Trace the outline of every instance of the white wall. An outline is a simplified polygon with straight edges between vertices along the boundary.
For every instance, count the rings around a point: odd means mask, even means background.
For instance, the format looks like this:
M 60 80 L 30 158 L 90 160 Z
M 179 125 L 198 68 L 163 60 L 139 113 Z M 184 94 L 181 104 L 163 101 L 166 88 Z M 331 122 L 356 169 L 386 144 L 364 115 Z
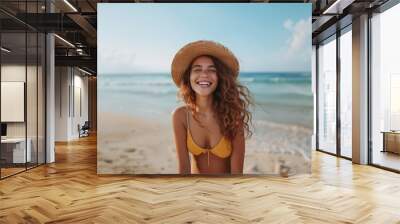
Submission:
M 69 127 L 68 123 L 69 111 L 69 94 L 68 96 L 70 82 L 69 67 L 56 67 L 55 70 L 55 141 L 68 141 L 68 133 Z
M 24 122 L 25 118 L 24 117 L 24 111 L 25 104 L 24 106 L 25 98 L 25 82 L 7 82 L 1 81 L 1 109 L 2 107 L 1 114 L 1 122 Z M 36 109 L 36 104 L 35 107 Z
M 74 73 L 73 87 L 71 90 L 75 91 L 71 94 L 75 94 L 71 98 L 75 102 L 71 102 L 71 118 L 70 122 L 71 126 L 70 134 L 74 139 L 79 137 L 78 127 L 78 123 L 81 127 L 85 121 L 88 121 L 88 78 L 80 75 L 83 73 L 76 74 L 77 70 L 75 68 Z
M 23 65 L 14 64 L 4 65 L 4 63 L 1 67 L 1 81 L 18 81 L 25 82 L 26 69 L 25 64 Z M 7 123 L 7 136 L 10 137 L 24 137 L 25 135 L 25 123 L 23 122 L 10 122 L 12 123 Z M 5 110 L 7 108 L 1 108 L 1 110 Z
M 78 124 L 83 125 L 88 119 L 88 77 L 86 76 L 76 68 L 68 67 L 56 67 L 56 80 L 55 87 L 56 85 L 55 100 L 55 118 L 56 122 L 55 141 L 67 141 L 79 138 L 78 128 Z M 81 105 L 81 114 L 79 110 L 79 105 Z

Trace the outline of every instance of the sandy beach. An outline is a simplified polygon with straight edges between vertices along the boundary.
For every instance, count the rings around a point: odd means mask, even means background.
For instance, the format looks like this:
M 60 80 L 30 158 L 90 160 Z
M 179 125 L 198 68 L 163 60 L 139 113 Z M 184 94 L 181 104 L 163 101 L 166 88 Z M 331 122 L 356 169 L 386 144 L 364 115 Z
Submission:
M 128 115 L 113 113 L 107 113 L 101 112 L 99 115 L 98 150 L 98 174 L 178 174 L 176 153 L 173 138 L 172 126 L 169 119 L 163 119 L 163 121 L 151 119 L 144 117 L 135 117 Z M 246 140 L 246 150 L 244 166 L 244 174 L 279 174 L 279 168 L 282 164 L 290 169 L 289 173 L 293 174 L 306 173 L 310 172 L 310 142 L 312 130 L 308 128 L 280 124 L 264 121 L 254 121 L 254 134 L 251 139 Z

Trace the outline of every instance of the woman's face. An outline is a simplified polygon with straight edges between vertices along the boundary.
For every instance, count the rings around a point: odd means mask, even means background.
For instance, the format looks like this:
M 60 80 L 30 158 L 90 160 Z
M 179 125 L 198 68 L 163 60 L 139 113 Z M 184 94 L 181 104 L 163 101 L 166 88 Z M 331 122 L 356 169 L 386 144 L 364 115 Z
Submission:
M 200 56 L 193 61 L 192 66 L 190 72 L 190 83 L 192 88 L 197 95 L 203 96 L 207 96 L 212 94 L 215 90 L 217 86 L 218 82 L 217 70 L 211 58 L 207 56 Z

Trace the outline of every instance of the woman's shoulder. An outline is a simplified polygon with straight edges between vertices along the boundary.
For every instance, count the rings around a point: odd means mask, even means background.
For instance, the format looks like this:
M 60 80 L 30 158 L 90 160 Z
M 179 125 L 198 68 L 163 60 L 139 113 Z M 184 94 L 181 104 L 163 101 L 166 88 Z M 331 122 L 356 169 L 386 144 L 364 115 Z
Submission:
M 175 108 L 173 112 L 172 111 L 172 115 L 174 122 L 182 122 L 186 123 L 186 119 L 187 107 L 185 106 L 180 106 L 176 108 Z

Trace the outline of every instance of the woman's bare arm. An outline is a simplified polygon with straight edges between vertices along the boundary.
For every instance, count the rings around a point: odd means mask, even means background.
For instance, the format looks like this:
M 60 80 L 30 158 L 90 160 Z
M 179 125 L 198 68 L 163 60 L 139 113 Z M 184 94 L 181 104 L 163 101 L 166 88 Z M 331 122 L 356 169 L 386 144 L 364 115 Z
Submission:
M 190 174 L 191 172 L 189 154 L 187 148 L 186 139 L 187 135 L 185 123 L 186 123 L 186 110 L 184 107 L 180 107 L 175 110 L 172 115 L 173 128 L 174 132 L 174 137 L 179 165 L 179 173 L 182 174 Z
M 243 174 L 243 169 L 245 150 L 245 142 L 244 131 L 242 127 L 241 130 L 232 141 L 232 146 L 231 165 L 231 174 Z

